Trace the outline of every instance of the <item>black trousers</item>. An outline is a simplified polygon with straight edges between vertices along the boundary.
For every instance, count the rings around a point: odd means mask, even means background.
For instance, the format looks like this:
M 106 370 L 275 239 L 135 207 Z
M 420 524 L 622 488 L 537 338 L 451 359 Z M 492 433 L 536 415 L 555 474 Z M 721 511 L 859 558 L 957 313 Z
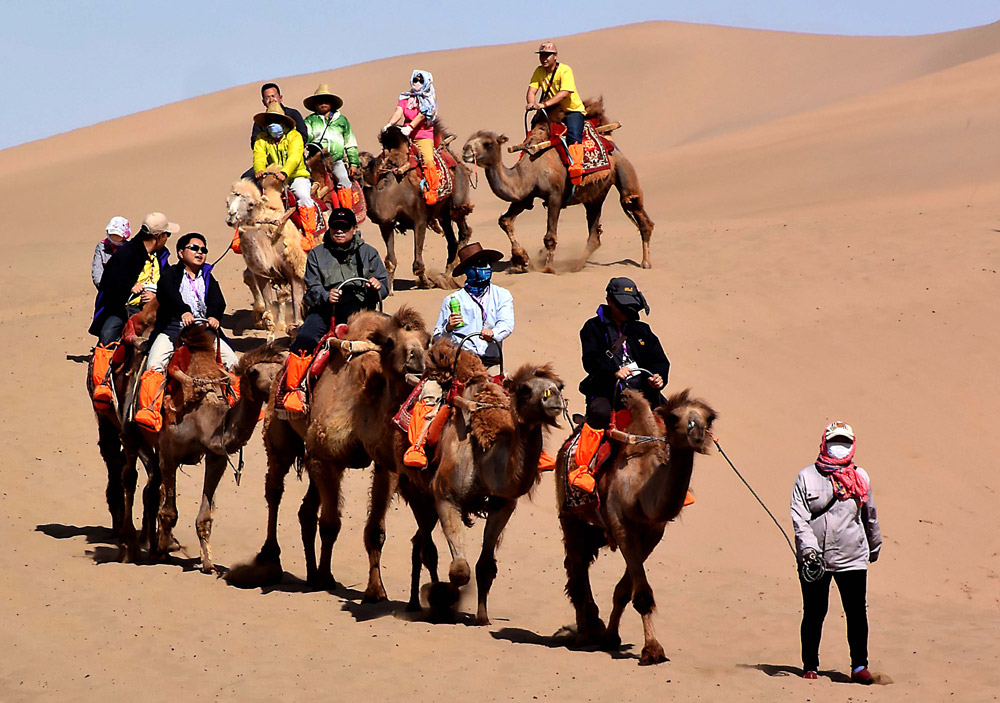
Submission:
M 803 615 L 800 631 L 803 669 L 817 671 L 819 666 L 819 652 L 823 623 L 828 610 L 830 586 L 831 579 L 836 581 L 845 613 L 852 669 L 861 666 L 868 667 L 868 628 L 866 598 L 866 570 L 853 570 L 838 572 L 828 572 L 819 580 L 810 584 L 800 578 L 803 601 Z
M 290 347 L 291 353 L 304 354 L 312 354 L 321 340 L 330 330 L 330 315 L 328 310 L 309 312 Z

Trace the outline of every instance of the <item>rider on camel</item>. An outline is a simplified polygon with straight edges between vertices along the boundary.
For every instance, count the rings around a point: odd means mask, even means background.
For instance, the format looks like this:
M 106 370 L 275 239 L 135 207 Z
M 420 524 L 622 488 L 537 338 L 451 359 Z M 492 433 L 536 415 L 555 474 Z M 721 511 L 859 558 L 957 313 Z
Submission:
M 387 297 L 390 289 L 387 270 L 376 249 L 363 241 L 354 212 L 346 207 L 332 210 L 329 220 L 329 229 L 322 244 L 308 253 L 304 280 L 306 289 L 305 302 L 309 312 L 290 347 L 290 352 L 276 402 L 277 406 L 293 413 L 306 413 L 305 395 L 301 388 L 318 344 L 335 324 L 346 323 L 351 314 L 364 309 L 378 309 L 378 300 Z M 366 279 L 363 285 L 338 287 L 351 278 Z
M 312 112 L 305 120 L 307 131 L 307 144 L 314 144 L 329 155 L 332 163 L 331 174 L 336 185 L 339 206 L 350 209 L 353 201 L 352 190 L 352 178 L 356 178 L 360 167 L 358 144 L 347 118 L 340 111 L 344 100 L 331 92 L 326 84 L 321 84 L 312 96 L 307 97 L 303 102 L 304 106 Z
M 126 218 L 119 216 L 111 218 L 105 230 L 105 238 L 97 244 L 92 261 L 92 279 L 95 289 L 99 289 L 105 266 L 111 258 L 131 236 L 130 223 Z
M 502 252 L 483 248 L 479 242 L 473 242 L 461 248 L 457 253 L 459 260 L 453 271 L 454 276 L 465 274 L 466 280 L 463 289 L 444 297 L 433 333 L 433 340 L 446 336 L 464 350 L 471 351 L 481 358 L 489 376 L 495 377 L 501 373 L 502 343 L 514 330 L 514 314 L 513 297 L 508 290 L 491 283 L 492 264 L 503 258 Z M 441 407 L 444 390 L 437 381 L 426 379 L 419 399 L 413 409 L 408 430 L 410 445 L 404 455 L 404 464 L 414 468 L 427 467 L 425 448 L 426 434 L 425 428 Z
M 572 162 L 568 169 L 571 182 L 574 186 L 580 183 L 583 173 L 583 147 L 582 140 L 586 110 L 577 90 L 573 72 L 569 65 L 558 62 L 557 46 L 552 42 L 546 41 L 541 44 L 537 52 L 540 64 L 532 74 L 526 96 L 526 111 L 543 109 L 547 110 L 559 104 L 564 112 L 562 122 L 566 129 L 566 142 Z
M 170 222 L 162 213 L 155 212 L 146 216 L 139 231 L 130 241 L 121 245 L 108 261 L 103 271 L 95 302 L 95 310 L 89 333 L 98 337 L 98 342 L 93 351 L 92 377 L 93 385 L 93 400 L 96 406 L 109 406 L 113 395 L 109 375 L 111 361 L 128 318 L 154 297 L 158 279 L 169 258 L 169 252 L 164 248 L 171 234 L 179 230 L 179 225 Z
M 422 70 L 413 70 L 411 77 L 411 87 L 409 91 L 400 94 L 396 109 L 382 131 L 403 121 L 402 133 L 413 141 L 418 150 L 424 175 L 423 187 L 425 200 L 428 205 L 436 205 L 441 178 L 434 159 L 434 125 L 437 115 L 437 105 L 432 73 Z
M 311 184 L 310 175 L 304 161 L 304 146 L 302 136 L 296 129 L 294 120 L 284 113 L 279 102 L 271 102 L 266 111 L 256 114 L 253 121 L 264 128 L 257 137 L 253 147 L 253 170 L 256 178 L 260 178 L 269 165 L 278 164 L 282 169 L 276 174 L 294 195 L 297 201 L 298 211 L 304 233 L 302 249 L 307 251 L 316 245 L 314 236 L 317 229 L 318 210 L 311 196 Z
M 649 313 L 650 307 L 632 279 L 622 277 L 611 279 L 606 288 L 606 304 L 599 306 L 595 316 L 587 320 L 580 332 L 583 365 L 587 375 L 578 388 L 586 396 L 586 417 L 574 457 L 575 467 L 569 470 L 569 484 L 591 494 L 595 489 L 594 467 L 592 463 L 606 431 L 610 425 L 613 411 L 619 409 L 619 387 L 630 388 L 640 391 L 654 408 L 662 403 L 661 391 L 666 386 L 670 363 L 657 337 L 646 323 L 639 321 L 640 310 Z M 651 375 L 640 373 L 639 368 L 648 371 Z
M 229 370 L 239 361 L 221 331 L 219 319 L 225 311 L 226 303 L 218 283 L 211 274 L 212 266 L 205 263 L 208 252 L 206 239 L 201 233 L 192 232 L 183 235 L 177 242 L 178 263 L 163 269 L 156 295 L 158 305 L 145 372 L 142 377 L 139 392 L 139 407 L 135 415 L 135 422 L 145 429 L 156 432 L 160 430 L 162 422 L 161 408 L 165 384 L 165 371 L 173 354 L 176 341 L 182 329 L 199 320 L 205 321 L 219 336 L 219 352 L 223 365 Z

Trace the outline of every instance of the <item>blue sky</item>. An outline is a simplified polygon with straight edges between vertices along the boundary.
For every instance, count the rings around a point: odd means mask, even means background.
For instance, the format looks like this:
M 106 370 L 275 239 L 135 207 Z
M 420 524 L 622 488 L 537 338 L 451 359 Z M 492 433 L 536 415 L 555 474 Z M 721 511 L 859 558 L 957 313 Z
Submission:
M 5 109 L 0 117 L 0 149 L 119 116 L 249 82 L 319 71 L 399 54 L 537 39 L 650 20 L 669 20 L 816 33 L 886 35 L 926 34 L 991 23 L 1000 19 L 998 0 L 837 0 L 700 0 L 696 3 L 671 0 L 579 0 L 573 3 L 512 0 L 505 2 L 434 0 L 430 2 L 339 1 L 175 0 L 164 3 L 116 0 L 4 1 L 0 38 L 0 66 L 4 67 L 8 98 L 27 111 Z

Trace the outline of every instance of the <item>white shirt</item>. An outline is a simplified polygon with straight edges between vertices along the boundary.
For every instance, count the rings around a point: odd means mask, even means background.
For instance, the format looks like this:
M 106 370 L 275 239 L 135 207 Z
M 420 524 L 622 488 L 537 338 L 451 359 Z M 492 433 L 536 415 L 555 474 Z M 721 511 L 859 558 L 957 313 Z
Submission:
M 206 281 L 203 269 L 201 269 L 196 276 L 192 278 L 187 270 L 182 271 L 182 280 L 180 286 L 180 294 L 182 299 L 191 309 L 193 315 L 197 318 L 207 318 Z
M 510 292 L 506 289 L 491 283 L 481 299 L 475 299 L 464 287 L 444 298 L 433 333 L 434 341 L 444 336 L 450 338 L 457 345 L 462 343 L 468 335 L 474 337 L 462 347 L 481 356 L 500 356 L 500 342 L 513 332 L 515 323 L 514 316 L 513 298 Z M 460 302 L 460 313 L 465 325 L 449 332 L 445 329 L 451 312 L 450 301 L 454 298 Z M 489 342 L 474 336 L 484 329 L 492 329 L 495 341 Z

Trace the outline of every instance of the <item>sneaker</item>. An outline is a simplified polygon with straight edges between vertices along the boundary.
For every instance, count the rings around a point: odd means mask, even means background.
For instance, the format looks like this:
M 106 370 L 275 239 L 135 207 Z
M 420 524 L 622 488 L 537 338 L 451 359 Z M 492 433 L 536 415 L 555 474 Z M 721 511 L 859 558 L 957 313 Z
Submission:
M 818 679 L 818 673 L 813 670 L 808 670 L 803 673 L 802 678 L 809 680 L 814 680 Z
M 874 682 L 874 678 L 867 667 L 861 667 L 861 668 L 854 670 L 851 675 L 851 681 L 863 685 L 872 685 Z

